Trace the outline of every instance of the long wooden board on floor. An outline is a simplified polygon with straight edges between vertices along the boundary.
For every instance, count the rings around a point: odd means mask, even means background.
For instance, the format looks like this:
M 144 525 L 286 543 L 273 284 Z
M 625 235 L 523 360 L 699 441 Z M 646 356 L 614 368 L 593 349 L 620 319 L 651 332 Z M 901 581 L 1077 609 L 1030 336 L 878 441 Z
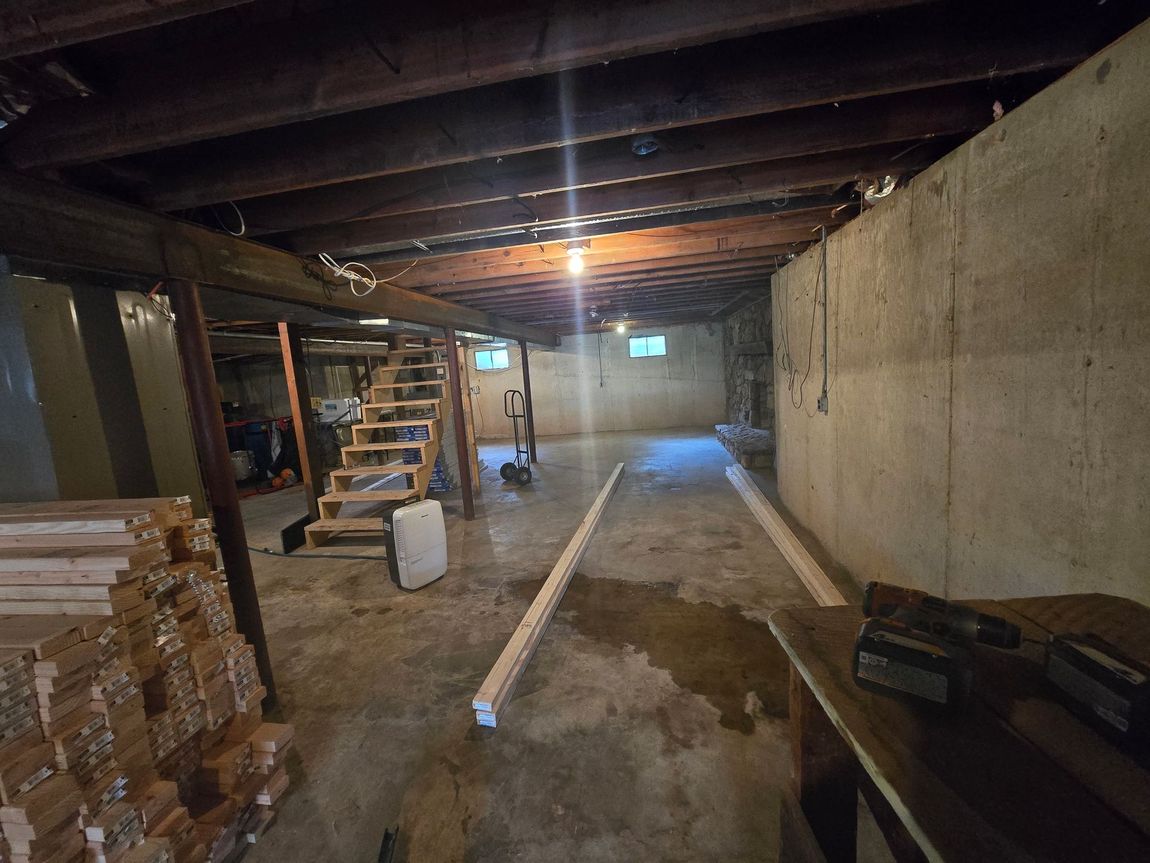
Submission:
M 800 579 L 819 604 L 824 606 L 847 605 L 847 601 L 766 498 L 743 468 L 737 465 L 726 467 L 726 475 L 749 508 L 753 516 L 767 532 Z
M 624 463 L 618 463 L 614 469 L 519 625 L 473 699 L 478 724 L 495 728 L 499 718 L 524 670 L 532 657 L 580 562 L 586 551 L 608 505 L 620 483 L 624 472 Z

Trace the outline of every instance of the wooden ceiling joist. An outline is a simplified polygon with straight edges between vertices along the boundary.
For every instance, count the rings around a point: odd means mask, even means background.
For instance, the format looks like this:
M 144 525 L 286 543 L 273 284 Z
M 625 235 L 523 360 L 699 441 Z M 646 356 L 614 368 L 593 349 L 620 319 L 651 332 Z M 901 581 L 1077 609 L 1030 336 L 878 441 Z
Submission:
M 593 244 L 583 256 L 588 277 L 604 271 L 607 267 L 642 261 L 653 267 L 666 263 L 680 256 L 725 252 L 736 253 L 741 249 L 761 249 L 771 247 L 776 254 L 783 255 L 812 240 L 814 227 L 820 223 L 814 221 L 811 225 L 781 230 L 768 229 L 759 232 L 662 244 L 656 243 L 639 244 L 616 251 L 609 248 L 596 249 Z M 408 288 L 426 288 L 450 286 L 462 293 L 483 289 L 478 282 L 496 285 L 506 276 L 537 275 L 541 280 L 554 277 L 570 278 L 567 268 L 569 258 L 562 248 L 552 249 L 535 259 L 468 267 L 457 267 L 446 264 L 438 268 L 416 269 L 403 276 L 415 278 L 413 282 L 395 280 Z
M 505 281 L 465 284 L 446 291 L 437 290 L 433 295 L 469 305 L 488 298 L 527 298 L 538 295 L 564 295 L 586 287 L 621 285 L 641 281 L 645 284 L 671 284 L 691 280 L 752 273 L 769 272 L 786 262 L 788 253 L 802 251 L 805 247 L 796 245 L 781 247 L 761 247 L 753 254 L 725 257 L 719 256 L 690 256 L 690 262 L 678 262 L 674 259 L 627 265 L 619 270 L 585 273 L 578 279 L 564 272 L 555 272 L 550 279 L 509 284 Z M 697 263 L 701 258 L 708 263 Z
M 752 200 L 778 197 L 790 189 L 848 182 L 862 178 L 916 171 L 930 164 L 950 148 L 946 141 L 924 143 L 911 141 L 858 150 L 822 154 L 587 188 L 578 190 L 377 219 L 364 220 L 263 238 L 269 242 L 300 254 L 327 252 L 340 257 L 369 254 L 379 246 L 399 241 L 490 230 L 656 209 L 686 202 Z
M 525 198 L 559 191 L 753 163 L 975 131 L 984 127 L 992 117 L 992 101 L 981 86 L 963 85 L 951 88 L 888 96 L 671 130 L 659 134 L 660 150 L 639 159 L 632 151 L 630 138 L 613 138 L 576 146 L 516 154 L 502 159 L 405 173 L 245 200 L 242 210 L 250 234 L 258 235 L 519 197 Z
M 157 153 L 144 160 L 154 177 L 140 192 L 144 201 L 157 209 L 172 210 L 599 139 L 978 80 L 1046 69 L 1066 68 L 1086 58 L 1099 42 L 1095 16 L 1071 27 L 1059 15 L 1034 15 L 1006 7 L 991 15 L 932 5 L 882 16 L 821 25 L 593 67 L 325 118 L 287 128 L 268 129 Z M 14 165 L 27 166 L 58 160 L 61 153 L 26 135 L 13 137 L 4 152 Z M 83 153 L 73 152 L 68 160 L 80 162 L 113 155 L 100 144 L 111 132 L 87 136 Z
M 794 246 L 767 246 L 727 250 L 660 260 L 643 260 L 584 271 L 578 278 L 559 268 L 548 278 L 542 278 L 538 275 L 508 276 L 482 282 L 472 282 L 461 285 L 431 286 L 423 289 L 431 296 L 452 296 L 490 289 L 496 291 L 523 286 L 589 284 L 641 277 L 650 278 L 674 274 L 701 274 L 734 267 L 769 266 L 792 250 Z
M 519 4 L 492 12 L 477 6 L 466 16 L 437 20 L 432 9 L 404 9 L 407 27 L 400 33 L 393 4 L 363 3 L 323 10 L 311 17 L 297 17 L 263 27 L 258 40 L 245 33 L 222 33 L 210 55 L 172 56 L 153 75 L 124 84 L 118 93 L 62 104 L 33 120 L 10 155 L 17 166 L 84 163 L 258 130 L 585 66 L 808 24 L 812 22 L 909 5 L 923 0 L 803 0 L 783 4 L 749 0 L 726 0 L 721 14 L 694 0 L 645 0 L 628 3 Z
M 607 236 L 657 231 L 705 230 L 705 225 L 725 222 L 768 220 L 821 209 L 831 210 L 856 201 L 848 188 L 805 190 L 792 196 L 788 194 L 774 200 L 726 205 L 684 205 L 656 214 L 645 214 L 582 220 L 551 225 L 536 225 L 505 232 L 495 232 L 468 239 L 433 240 L 418 246 L 411 243 L 397 244 L 392 250 L 358 258 L 370 265 L 396 262 L 409 263 L 412 259 L 441 258 L 487 252 L 512 253 L 517 247 L 564 243 L 574 239 L 593 239 Z
M 370 313 L 425 324 L 492 334 L 553 347 L 558 343 L 552 333 L 381 282 L 368 296 L 356 296 L 345 282 L 330 277 L 319 265 L 294 255 L 134 207 L 22 175 L 2 172 L 0 176 L 0 249 L 14 257 L 92 270 L 163 279 L 181 279 L 292 303 Z
M 12 0 L 0 8 L 0 59 L 16 57 L 149 27 L 245 4 L 252 0 Z

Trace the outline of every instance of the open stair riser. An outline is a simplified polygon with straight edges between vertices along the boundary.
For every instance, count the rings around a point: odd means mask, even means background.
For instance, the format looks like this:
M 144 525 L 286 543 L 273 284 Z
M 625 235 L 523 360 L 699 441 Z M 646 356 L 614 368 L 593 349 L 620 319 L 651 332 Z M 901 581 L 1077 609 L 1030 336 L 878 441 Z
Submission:
M 440 447 L 444 406 L 447 399 L 447 380 L 437 375 L 446 374 L 447 364 L 443 362 L 416 362 L 407 364 L 377 366 L 374 372 L 375 380 L 369 387 L 371 401 L 361 405 L 361 422 L 351 426 L 352 444 L 340 448 L 343 468 L 331 472 L 332 491 L 318 499 L 320 519 L 305 529 L 309 548 L 316 548 L 341 532 L 373 532 L 382 530 L 382 517 L 378 515 L 340 517 L 345 504 L 389 504 L 424 499 L 428 493 Z M 391 431 L 410 427 L 426 429 L 427 440 L 379 441 L 373 439 Z M 426 381 L 399 381 L 400 373 L 412 369 L 436 369 L 437 379 Z M 425 357 L 443 348 L 410 347 L 389 352 L 391 358 Z M 356 481 L 366 477 L 384 481 L 389 488 L 352 488 Z M 405 388 L 438 387 L 439 394 L 416 393 L 413 398 L 403 398 Z M 413 463 L 392 462 L 396 454 L 418 453 L 418 460 Z M 387 476 L 403 476 L 403 485 L 388 483 Z M 404 416 L 410 411 L 416 416 Z M 374 463 L 377 457 L 383 464 Z

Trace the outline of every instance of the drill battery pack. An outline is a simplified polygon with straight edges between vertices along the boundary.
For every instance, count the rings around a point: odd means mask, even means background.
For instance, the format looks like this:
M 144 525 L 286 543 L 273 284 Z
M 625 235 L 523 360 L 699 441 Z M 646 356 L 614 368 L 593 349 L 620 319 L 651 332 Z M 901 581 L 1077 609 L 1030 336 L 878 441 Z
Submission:
M 1094 634 L 1050 636 L 1046 646 L 1045 675 L 1059 700 L 1086 722 L 1127 750 L 1141 754 L 1150 753 L 1150 670 L 1143 664 L 1125 655 L 1113 645 Z
M 972 658 L 969 650 L 962 645 L 913 629 L 893 620 L 882 618 L 871 618 L 864 622 L 856 640 L 852 669 L 855 683 L 866 690 L 951 710 L 963 703 L 970 690 L 972 673 Z

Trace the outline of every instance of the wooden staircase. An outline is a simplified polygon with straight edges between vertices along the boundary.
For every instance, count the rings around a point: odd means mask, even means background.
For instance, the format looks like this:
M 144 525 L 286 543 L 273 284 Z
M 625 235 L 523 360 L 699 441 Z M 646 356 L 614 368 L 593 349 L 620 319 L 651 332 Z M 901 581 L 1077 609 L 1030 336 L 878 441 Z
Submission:
M 434 355 L 444 350 L 442 346 L 401 347 L 387 352 L 386 365 L 376 366 L 369 401 L 361 406 L 361 421 L 351 427 L 352 443 L 342 448 L 343 468 L 330 472 L 332 491 L 318 499 L 320 518 L 305 528 L 309 549 L 322 545 L 337 533 L 382 531 L 382 514 L 340 516 L 344 504 L 378 503 L 377 509 L 400 501 L 424 499 L 427 495 L 442 439 L 443 415 L 447 401 L 447 363 L 436 361 Z M 396 440 L 398 429 L 426 429 L 426 440 Z M 404 397 L 408 390 L 416 388 L 431 390 Z M 395 487 L 397 474 L 403 476 L 404 486 Z M 411 375 L 421 375 L 429 380 L 413 380 Z

